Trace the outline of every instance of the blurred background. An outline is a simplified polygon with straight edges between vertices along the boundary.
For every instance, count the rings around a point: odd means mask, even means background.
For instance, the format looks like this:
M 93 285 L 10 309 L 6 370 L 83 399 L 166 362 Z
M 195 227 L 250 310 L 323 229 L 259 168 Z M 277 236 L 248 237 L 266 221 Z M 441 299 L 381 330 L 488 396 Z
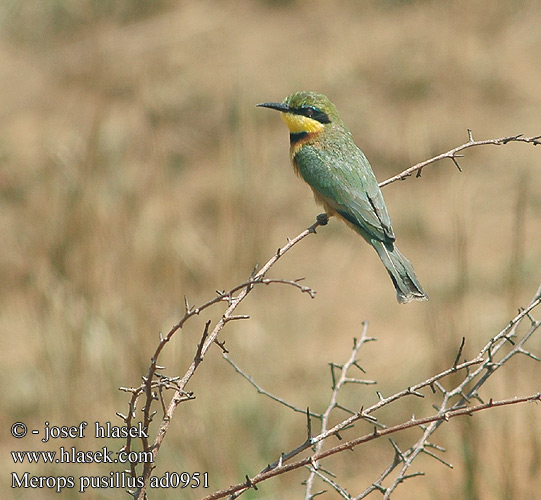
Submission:
M 311 224 L 318 212 L 309 189 L 294 176 L 288 157 L 288 132 L 277 113 L 254 107 L 261 101 L 278 101 L 298 89 L 325 92 L 336 105 L 381 180 L 467 141 L 468 127 L 477 139 L 541 134 L 541 10 L 537 1 L 369 1 L 359 2 L 245 1 L 3 0 L 0 4 L 0 379 L 1 458 L 5 471 L 41 475 L 109 475 L 109 465 L 14 465 L 9 450 L 76 448 L 84 450 L 119 449 L 122 441 L 86 439 L 41 444 L 36 436 L 17 441 L 8 434 L 12 422 L 23 421 L 31 428 L 99 421 L 122 425 L 115 412 L 127 412 L 128 395 L 117 387 L 139 385 L 158 340 L 184 314 L 184 295 L 195 305 L 242 281 L 290 238 Z M 256 289 L 238 311 L 252 319 L 228 325 L 222 334 L 232 358 L 264 388 L 300 407 L 323 412 L 330 394 L 329 362 L 344 363 L 364 320 L 370 321 L 369 334 L 379 339 L 361 349 L 360 363 L 378 386 L 354 387 L 341 402 L 356 408 L 376 402 L 375 389 L 387 396 L 451 366 L 462 337 L 466 337 L 465 357 L 474 356 L 533 296 L 541 280 L 541 150 L 525 143 L 467 149 L 460 174 L 450 160 L 427 167 L 421 176 L 383 189 L 401 251 L 412 261 L 431 302 L 398 306 L 390 280 L 373 250 L 345 226 L 333 221 L 295 248 L 270 271 L 271 278 L 305 278 L 317 298 L 280 285 Z M 211 350 L 189 387 L 198 398 L 180 407 L 159 455 L 156 472 L 209 472 L 210 492 L 240 481 L 305 440 L 305 418 L 259 395 L 224 362 L 217 347 Z M 427 476 L 404 483 L 393 499 L 538 499 L 541 452 L 538 406 L 525 405 L 488 412 L 443 426 L 435 436 L 455 470 L 422 456 L 410 472 L 423 470 Z M 351 494 L 359 494 L 392 460 L 394 451 L 388 442 L 380 442 L 325 462 Z M 480 394 L 488 399 L 539 392 L 539 365 L 524 356 L 509 363 Z M 194 355 L 206 317 L 200 317 L 175 337 L 161 360 L 170 375 L 182 375 Z M 303 498 L 305 470 L 269 481 L 245 498 Z M 425 401 L 405 400 L 383 416 L 389 424 L 431 412 Z M 154 490 L 150 498 L 199 498 L 207 491 Z M 28 498 L 29 490 L 11 489 L 10 473 L 0 479 L 6 498 Z M 95 489 L 86 496 L 102 499 L 126 497 L 121 489 Z M 414 430 L 396 441 L 406 449 L 420 434 Z M 53 490 L 32 490 L 33 498 L 59 498 Z M 539 337 L 530 346 L 540 356 Z M 76 492 L 65 491 L 62 498 L 76 498 Z

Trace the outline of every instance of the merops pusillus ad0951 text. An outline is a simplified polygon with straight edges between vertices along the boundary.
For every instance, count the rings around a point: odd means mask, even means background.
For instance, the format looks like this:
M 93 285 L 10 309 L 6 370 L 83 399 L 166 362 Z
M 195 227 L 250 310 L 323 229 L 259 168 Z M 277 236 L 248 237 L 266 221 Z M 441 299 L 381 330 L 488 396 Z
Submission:
M 256 105 L 280 111 L 290 131 L 290 156 L 296 173 L 306 181 L 313 191 L 316 202 L 323 205 L 328 216 L 337 216 L 363 237 L 375 250 L 388 271 L 396 290 L 398 303 L 406 303 L 414 300 L 427 300 L 427 296 L 421 286 L 410 263 L 399 251 L 395 245 L 395 236 L 384 200 L 371 166 L 364 154 L 355 144 L 350 131 L 342 121 L 336 108 L 325 95 L 304 91 L 291 94 L 281 103 L 270 102 Z

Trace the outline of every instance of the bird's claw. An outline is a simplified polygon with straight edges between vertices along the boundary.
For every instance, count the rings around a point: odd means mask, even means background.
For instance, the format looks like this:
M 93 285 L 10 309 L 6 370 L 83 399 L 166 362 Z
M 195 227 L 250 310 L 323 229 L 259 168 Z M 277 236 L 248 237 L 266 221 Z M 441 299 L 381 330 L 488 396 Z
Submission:
M 325 213 L 321 213 L 316 216 L 316 220 L 319 225 L 327 225 L 327 224 L 329 220 L 329 216 Z

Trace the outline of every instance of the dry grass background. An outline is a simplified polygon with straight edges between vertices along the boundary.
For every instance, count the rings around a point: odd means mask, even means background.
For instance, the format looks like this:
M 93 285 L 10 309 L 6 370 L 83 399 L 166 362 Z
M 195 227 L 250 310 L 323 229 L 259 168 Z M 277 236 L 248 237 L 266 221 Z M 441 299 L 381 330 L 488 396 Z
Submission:
M 476 139 L 541 134 L 541 10 L 537 1 L 372 1 L 360 2 L 226 1 L 176 2 L 3 0 L 0 7 L 0 234 L 0 317 L 2 458 L 5 470 L 50 475 L 108 475 L 108 466 L 13 466 L 9 449 L 41 449 L 34 437 L 16 443 L 6 432 L 15 420 L 40 429 L 45 421 L 61 425 L 113 420 L 115 411 L 125 411 L 126 396 L 116 387 L 137 384 L 146 368 L 159 331 L 167 330 L 182 315 L 184 294 L 195 304 L 242 280 L 290 237 L 309 225 L 318 211 L 306 186 L 296 180 L 289 165 L 287 131 L 277 115 L 254 107 L 257 102 L 281 99 L 295 89 L 323 91 L 333 100 L 381 179 L 466 141 L 469 127 Z M 463 335 L 467 338 L 466 355 L 472 355 L 533 296 L 541 277 L 541 150 L 524 144 L 468 149 L 460 175 L 450 161 L 429 167 L 421 178 L 393 184 L 384 190 L 401 250 L 412 260 L 431 302 L 397 306 L 392 285 L 373 251 L 349 230 L 334 221 L 301 244 L 273 269 L 273 277 L 304 278 L 318 293 L 316 299 L 281 286 L 258 289 L 239 312 L 251 314 L 251 321 L 228 325 L 225 336 L 232 357 L 264 387 L 299 405 L 321 409 L 329 393 L 328 361 L 345 361 L 363 320 L 370 320 L 370 334 L 380 339 L 361 352 L 361 363 L 385 395 L 421 380 L 450 364 Z M 259 396 L 224 363 L 216 347 L 190 386 L 198 399 L 181 407 L 160 455 L 157 471 L 209 471 L 212 490 L 241 480 L 304 439 L 304 419 Z M 416 466 L 428 474 L 398 489 L 398 499 L 539 499 L 540 456 L 539 409 L 532 405 L 493 411 L 444 426 L 437 435 L 455 471 L 424 457 Z M 360 490 L 392 459 L 392 446 L 379 443 L 327 462 L 352 492 Z M 539 366 L 527 358 L 515 360 L 484 392 L 494 397 L 529 394 L 539 390 Z M 203 318 L 177 337 L 164 360 L 171 372 L 180 374 L 200 337 Z M 293 473 L 245 494 L 246 498 L 300 498 L 304 473 Z M 103 443 L 88 439 L 43 445 L 43 450 L 75 445 L 81 449 L 99 449 Z M 373 387 L 347 396 L 355 406 L 376 400 Z M 7 471 L 0 481 L 8 498 L 27 498 L 28 492 L 11 489 Z M 204 493 L 163 491 L 151 498 L 196 498 Z M 123 491 L 107 489 L 86 493 L 89 498 L 123 498 Z M 415 401 L 392 418 L 405 418 L 423 408 Z M 57 498 L 53 492 L 34 491 L 34 498 Z

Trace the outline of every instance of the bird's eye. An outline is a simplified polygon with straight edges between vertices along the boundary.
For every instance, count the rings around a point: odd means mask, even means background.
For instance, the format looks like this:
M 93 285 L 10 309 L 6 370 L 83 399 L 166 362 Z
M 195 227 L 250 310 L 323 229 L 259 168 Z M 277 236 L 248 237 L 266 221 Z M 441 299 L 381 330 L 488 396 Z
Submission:
M 326 113 L 315 107 L 306 105 L 305 106 L 301 106 L 297 108 L 290 108 L 290 112 L 310 118 L 318 121 L 324 124 L 331 123 L 329 117 Z

